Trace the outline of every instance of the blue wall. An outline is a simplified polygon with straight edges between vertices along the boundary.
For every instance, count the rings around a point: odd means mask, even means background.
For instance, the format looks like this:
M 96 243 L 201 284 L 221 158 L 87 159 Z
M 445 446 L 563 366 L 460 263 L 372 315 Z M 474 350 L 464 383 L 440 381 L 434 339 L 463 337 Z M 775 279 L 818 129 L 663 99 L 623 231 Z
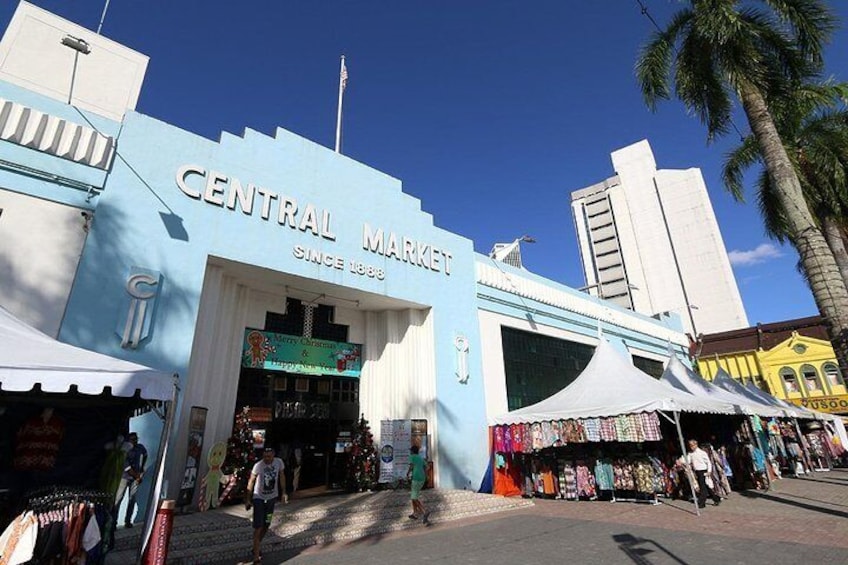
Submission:
M 442 486 L 462 486 L 478 481 L 486 462 L 485 415 L 481 378 L 471 378 L 467 385 L 458 385 L 454 372 L 453 337 L 460 332 L 469 338 L 472 351 L 480 355 L 475 290 L 472 242 L 433 226 L 431 215 L 421 212 L 419 201 L 401 192 L 401 182 L 286 131 L 276 131 L 276 139 L 248 130 L 243 137 L 224 134 L 219 144 L 136 113 L 126 116 L 118 147 L 119 155 L 100 200 L 69 304 L 61 339 L 186 376 L 207 258 L 212 255 L 429 306 L 433 308 Z M 308 203 L 331 212 L 335 242 L 277 224 L 275 207 L 269 220 L 261 219 L 258 198 L 251 216 L 189 197 L 179 189 L 174 178 L 179 167 L 192 164 L 296 198 L 301 208 Z M 127 309 L 126 274 L 132 265 L 159 271 L 163 276 L 151 338 L 133 353 L 121 348 L 115 328 Z M 450 276 L 388 258 L 362 249 L 363 223 L 452 252 Z M 291 250 L 298 244 L 385 269 L 383 281 L 296 259 Z M 149 418 L 134 424 L 153 452 L 158 426 Z M 203 192 L 203 179 L 191 174 L 185 183 Z M 472 356 L 469 367 L 474 377 L 480 376 L 480 359 Z

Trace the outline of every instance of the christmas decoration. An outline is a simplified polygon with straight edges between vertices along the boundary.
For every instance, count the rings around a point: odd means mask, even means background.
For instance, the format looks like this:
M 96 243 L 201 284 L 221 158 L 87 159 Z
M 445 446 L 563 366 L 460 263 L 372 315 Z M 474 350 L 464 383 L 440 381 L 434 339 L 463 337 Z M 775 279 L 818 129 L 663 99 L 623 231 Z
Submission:
M 348 492 L 360 492 L 370 489 L 376 483 L 378 470 L 377 465 L 378 457 L 372 434 L 368 423 L 363 414 L 355 429 L 345 476 L 345 484 Z
M 222 504 L 226 500 L 237 500 L 245 493 L 250 473 L 257 459 L 254 447 L 253 434 L 250 425 L 250 407 L 244 407 L 236 416 L 232 435 L 228 440 L 226 457 L 221 469 L 224 474 L 230 476 L 228 487 L 221 499 Z

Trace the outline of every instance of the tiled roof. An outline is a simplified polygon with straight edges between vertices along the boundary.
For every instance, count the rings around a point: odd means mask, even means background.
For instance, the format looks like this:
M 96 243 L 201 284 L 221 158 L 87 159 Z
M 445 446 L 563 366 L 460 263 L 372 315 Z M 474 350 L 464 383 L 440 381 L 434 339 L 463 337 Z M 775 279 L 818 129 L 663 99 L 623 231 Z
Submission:
M 760 349 L 769 350 L 790 337 L 794 331 L 803 336 L 829 341 L 826 327 L 822 316 L 814 316 L 805 318 L 762 324 L 742 329 L 710 334 L 702 336 L 702 341 L 696 349 L 699 357 L 754 351 Z

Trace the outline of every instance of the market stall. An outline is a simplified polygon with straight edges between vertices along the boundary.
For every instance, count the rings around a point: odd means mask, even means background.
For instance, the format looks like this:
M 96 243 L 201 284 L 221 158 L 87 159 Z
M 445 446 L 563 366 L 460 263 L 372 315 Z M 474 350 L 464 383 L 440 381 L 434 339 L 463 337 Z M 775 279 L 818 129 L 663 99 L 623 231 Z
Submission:
M 64 535 L 58 551 L 74 551 L 74 558 L 100 562 L 113 524 L 110 515 L 114 498 L 114 475 L 123 469 L 120 446 L 115 443 L 118 435 L 127 433 L 129 417 L 152 410 L 165 421 L 159 444 L 158 463 L 150 493 L 150 500 L 156 500 L 162 484 L 162 467 L 176 394 L 176 376 L 60 342 L 27 325 L 0 306 L 0 492 L 3 496 L 5 516 L 0 529 L 5 529 L 8 521 L 18 534 L 11 539 L 34 539 L 50 535 L 50 528 L 62 528 L 80 535 Z M 84 532 L 101 541 L 89 548 L 80 544 Z M 0 548 L 4 558 L 13 551 L 22 551 L 8 546 Z M 153 513 L 148 511 L 145 532 L 149 532 Z
M 574 500 L 596 499 L 656 501 L 657 495 L 666 493 L 673 487 L 667 480 L 673 476 L 669 459 L 675 441 L 679 442 L 679 449 L 685 452 L 680 424 L 680 413 L 739 414 L 739 409 L 727 402 L 699 398 L 668 386 L 640 371 L 621 356 L 606 340 L 602 339 L 584 371 L 568 386 L 544 401 L 490 419 L 494 464 L 494 493 L 507 495 L 530 494 Z M 660 418 L 666 418 L 675 425 L 664 439 Z
M 785 470 L 794 475 L 803 474 L 816 468 L 822 461 L 817 461 L 799 421 L 816 421 L 824 416 L 801 407 L 785 403 L 755 387 L 748 387 L 736 381 L 720 367 L 712 383 L 717 386 L 748 398 L 754 403 L 775 408 L 781 412 L 782 419 L 764 429 L 761 434 L 767 438 L 772 446 L 771 454 Z
M 732 433 L 728 433 L 728 422 L 714 422 L 709 441 L 702 445 L 706 452 L 716 460 L 720 458 L 726 462 L 725 466 L 713 465 L 714 483 L 732 484 L 739 489 L 754 487 L 767 489 L 773 479 L 779 478 L 779 468 L 769 467 L 775 463 L 772 453 L 777 451 L 773 444 L 781 438 L 770 438 L 766 430 L 771 419 L 786 415 L 784 410 L 754 400 L 748 396 L 718 386 L 705 380 L 683 364 L 676 356 L 672 354 L 660 381 L 701 398 L 707 398 L 732 403 L 745 417 L 733 422 Z

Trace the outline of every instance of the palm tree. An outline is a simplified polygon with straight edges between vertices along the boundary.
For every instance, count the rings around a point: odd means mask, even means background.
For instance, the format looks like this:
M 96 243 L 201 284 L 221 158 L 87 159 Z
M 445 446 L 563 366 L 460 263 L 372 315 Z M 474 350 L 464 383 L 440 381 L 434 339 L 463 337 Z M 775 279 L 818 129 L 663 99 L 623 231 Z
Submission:
M 792 158 L 807 203 L 817 220 L 839 268 L 843 281 L 848 286 L 848 252 L 845 245 L 844 232 L 848 222 L 848 111 L 844 102 L 848 96 L 848 83 L 826 83 L 819 85 L 803 85 L 790 97 L 772 106 L 772 112 L 788 155 Z M 793 240 L 785 216 L 768 173 L 764 169 L 757 180 L 759 208 L 765 221 L 766 233 L 772 238 L 782 242 Z M 742 144 L 727 154 L 723 172 L 724 184 L 738 201 L 744 200 L 742 181 L 744 170 L 762 160 L 756 140 L 750 135 L 743 139 Z
M 707 126 L 708 141 L 726 133 L 732 128 L 731 114 L 733 97 L 741 103 L 787 225 L 787 233 L 799 254 L 802 266 L 820 312 L 825 319 L 833 346 L 843 374 L 848 376 L 848 293 L 832 253 L 806 201 L 792 161 L 780 137 L 769 107 L 791 93 L 798 84 L 820 74 L 823 65 L 822 50 L 835 26 L 835 19 L 821 0 L 686 0 L 687 6 L 675 14 L 666 29 L 655 32 L 640 53 L 636 68 L 642 91 L 648 106 L 655 110 L 658 100 L 670 98 L 673 84 L 675 96 Z

